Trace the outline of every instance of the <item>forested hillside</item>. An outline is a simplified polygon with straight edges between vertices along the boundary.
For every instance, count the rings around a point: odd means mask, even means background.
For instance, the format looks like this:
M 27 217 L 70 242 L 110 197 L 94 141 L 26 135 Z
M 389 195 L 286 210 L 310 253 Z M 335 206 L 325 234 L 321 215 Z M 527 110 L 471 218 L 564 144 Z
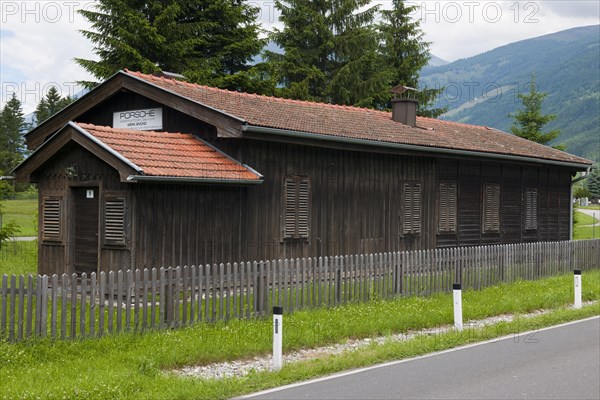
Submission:
M 558 127 L 562 132 L 553 144 L 564 143 L 569 152 L 600 161 L 600 25 L 572 29 L 548 35 L 513 43 L 470 58 L 460 60 L 441 66 L 428 66 L 422 70 L 420 83 L 430 87 L 443 86 L 447 87 L 435 107 L 448 107 L 448 112 L 441 118 L 456 121 L 489 126 L 509 131 L 512 121 L 508 114 L 523 106 L 517 94 L 527 91 L 531 75 L 535 73 L 535 79 L 539 90 L 548 93 L 542 112 L 557 115 L 557 119 L 546 126 L 547 131 Z

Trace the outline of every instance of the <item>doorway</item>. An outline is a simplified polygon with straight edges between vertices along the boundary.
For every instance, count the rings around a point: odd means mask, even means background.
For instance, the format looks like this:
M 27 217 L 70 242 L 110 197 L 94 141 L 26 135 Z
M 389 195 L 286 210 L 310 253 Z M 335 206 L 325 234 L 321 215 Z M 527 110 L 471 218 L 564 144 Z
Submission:
M 97 272 L 98 259 L 99 205 L 99 192 L 98 187 L 72 187 L 71 192 L 73 219 L 71 238 L 71 243 L 72 265 L 75 273 L 88 273 Z

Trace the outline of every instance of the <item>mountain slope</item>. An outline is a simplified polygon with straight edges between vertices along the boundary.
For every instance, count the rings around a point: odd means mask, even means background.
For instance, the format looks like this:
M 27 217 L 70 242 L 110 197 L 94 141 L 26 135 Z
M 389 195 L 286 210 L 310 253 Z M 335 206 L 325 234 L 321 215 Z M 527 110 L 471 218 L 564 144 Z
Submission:
M 565 143 L 569 152 L 600 161 L 600 25 L 576 28 L 509 44 L 476 56 L 440 66 L 428 66 L 421 72 L 421 85 L 446 88 L 435 107 L 448 107 L 449 111 L 442 118 L 455 121 L 489 126 L 508 131 L 513 122 L 509 114 L 523 107 L 517 94 L 527 91 L 531 75 L 535 74 L 538 90 L 546 92 L 548 96 L 544 102 L 543 113 L 557 114 L 557 119 L 548 125 L 546 129 L 561 128 L 561 134 L 554 144 Z

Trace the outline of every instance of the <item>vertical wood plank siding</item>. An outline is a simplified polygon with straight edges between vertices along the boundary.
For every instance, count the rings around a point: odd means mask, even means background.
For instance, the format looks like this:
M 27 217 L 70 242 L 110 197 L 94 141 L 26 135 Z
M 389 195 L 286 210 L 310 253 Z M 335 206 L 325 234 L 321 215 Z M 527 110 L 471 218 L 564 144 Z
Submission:
M 38 272 L 50 275 L 76 272 L 73 265 L 71 186 L 96 185 L 100 192 L 100 213 L 104 209 L 105 199 L 124 196 L 128 209 L 129 229 L 125 243 L 99 243 L 97 272 L 235 261 L 329 256 L 339 254 L 390 252 L 491 244 L 565 240 L 569 238 L 569 199 L 570 170 L 555 168 L 414 155 L 368 152 L 345 147 L 331 148 L 253 139 L 217 138 L 214 127 L 138 95 L 123 92 L 81 116 L 78 121 L 111 125 L 113 112 L 159 106 L 163 108 L 163 126 L 165 130 L 196 134 L 264 175 L 264 183 L 253 186 L 129 183 L 114 169 L 73 142 L 66 145 L 33 176 L 39 183 L 40 204 L 47 195 L 62 199 L 62 240 L 39 240 Z M 283 201 L 285 176 L 306 176 L 310 183 L 308 211 L 308 237 L 301 240 L 284 240 L 282 227 L 284 218 Z M 455 232 L 438 232 L 438 188 L 440 182 L 455 182 L 457 192 Z M 500 185 L 500 229 L 496 232 L 482 232 L 482 190 L 485 184 Z M 405 183 L 420 184 L 420 233 L 403 233 L 403 188 Z M 527 187 L 538 189 L 538 228 L 527 230 L 524 223 L 523 194 Z M 67 177 L 65 167 L 77 167 L 77 177 Z M 107 225 L 101 221 L 99 229 L 119 228 L 118 223 Z M 39 214 L 44 215 L 41 204 Z
M 98 337 L 124 331 L 142 332 L 153 329 L 183 327 L 197 322 L 268 316 L 273 306 L 283 306 L 287 313 L 300 309 L 406 296 L 418 296 L 451 291 L 453 283 L 461 283 L 463 288 L 479 290 L 503 282 L 508 283 L 523 279 L 531 280 L 568 273 L 575 269 L 586 271 L 600 268 L 600 239 L 565 242 L 543 242 L 355 255 L 218 264 L 155 269 L 116 271 L 76 275 L 30 276 L 2 275 L 0 282 L 0 338 L 16 341 L 35 336 L 56 339 L 73 339 L 85 337 Z

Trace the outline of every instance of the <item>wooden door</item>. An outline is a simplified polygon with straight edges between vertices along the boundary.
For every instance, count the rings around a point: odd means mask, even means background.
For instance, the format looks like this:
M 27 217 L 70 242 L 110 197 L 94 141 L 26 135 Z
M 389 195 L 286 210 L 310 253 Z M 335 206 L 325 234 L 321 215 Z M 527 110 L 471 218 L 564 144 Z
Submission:
M 71 190 L 73 217 L 73 231 L 71 232 L 72 258 L 72 265 L 76 273 L 88 273 L 97 272 L 98 256 L 99 224 L 99 198 L 98 187 L 73 187 Z

